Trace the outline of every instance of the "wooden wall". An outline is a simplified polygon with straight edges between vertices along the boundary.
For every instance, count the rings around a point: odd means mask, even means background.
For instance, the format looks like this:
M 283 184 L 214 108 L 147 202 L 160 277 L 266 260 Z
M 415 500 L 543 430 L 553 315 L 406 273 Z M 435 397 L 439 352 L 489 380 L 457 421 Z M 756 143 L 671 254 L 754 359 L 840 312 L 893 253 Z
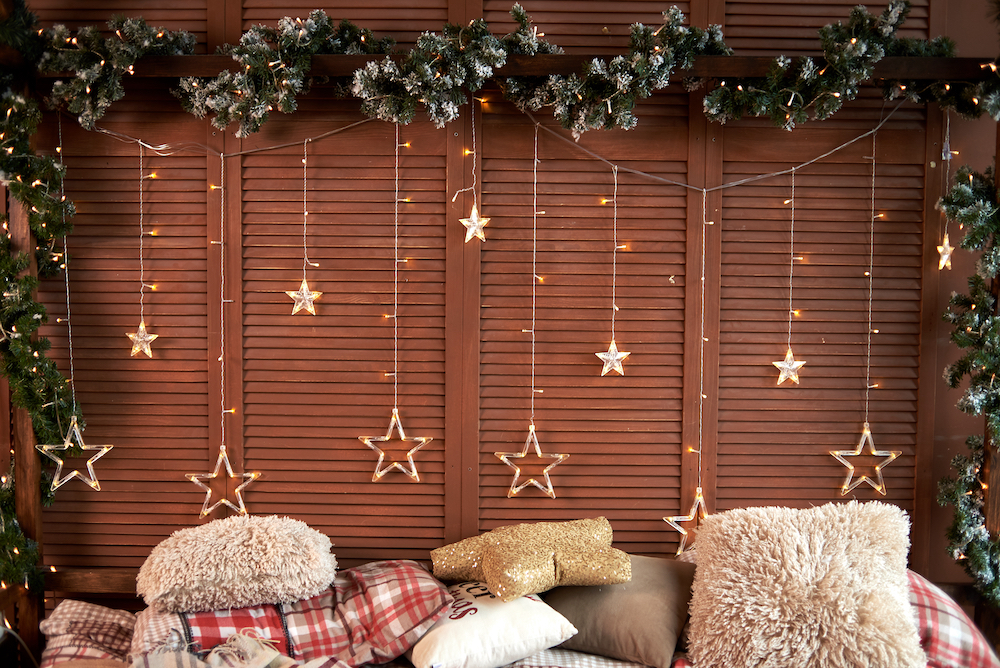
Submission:
M 184 474 L 212 471 L 223 436 L 236 471 L 263 473 L 244 493 L 250 513 L 294 516 L 330 535 L 343 565 L 390 557 L 425 559 L 432 548 L 507 523 L 607 515 L 622 549 L 645 554 L 671 554 L 679 539 L 661 518 L 688 512 L 700 478 L 711 511 L 761 504 L 807 506 L 838 500 L 846 470 L 828 451 L 857 446 L 865 413 L 869 305 L 873 324 L 868 412 L 876 445 L 903 452 L 885 471 L 886 497 L 864 484 L 846 497 L 897 503 L 914 517 L 912 566 L 934 577 L 944 560 L 943 537 L 930 529 L 936 467 L 934 409 L 943 399 L 937 357 L 937 252 L 941 222 L 932 205 L 941 193 L 942 113 L 919 106 L 887 104 L 871 89 L 830 120 L 785 132 L 761 120 L 709 125 L 701 112 L 701 94 L 675 85 L 642 103 L 634 131 L 589 132 L 576 142 L 543 111 L 537 139 L 532 121 L 488 89 L 476 111 L 440 130 L 422 118 L 400 129 L 397 216 L 394 126 L 372 120 L 307 145 L 309 286 L 322 292 L 315 316 L 290 310 L 303 270 L 303 140 L 365 120 L 356 103 L 320 86 L 302 100 L 298 114 L 277 117 L 244 141 L 184 113 L 169 92 L 173 81 L 135 77 L 100 127 L 163 149 L 145 150 L 140 173 L 138 145 L 62 122 L 68 193 L 79 211 L 68 249 L 72 360 L 63 280 L 47 280 L 39 292 L 51 315 L 45 332 L 62 369 L 75 369 L 75 388 L 87 422 L 86 441 L 116 446 L 97 466 L 101 492 L 70 482 L 45 512 L 44 561 L 57 567 L 138 567 L 154 545 L 174 530 L 197 524 L 205 496 Z M 200 53 L 237 40 L 243 28 L 319 8 L 410 44 L 420 32 L 484 15 L 498 35 L 514 29 L 505 2 L 330 3 L 183 0 L 162 11 L 158 2 L 35 1 L 30 4 L 46 24 L 86 25 L 118 12 L 198 34 Z M 727 41 L 741 55 L 816 53 L 815 29 L 848 16 L 852 3 L 712 2 L 679 5 L 694 24 L 723 23 Z M 662 2 L 529 2 L 523 3 L 546 38 L 573 53 L 620 53 L 631 22 L 659 23 Z M 376 457 L 357 437 L 383 435 L 396 404 L 408 436 L 434 437 L 416 456 L 419 484 L 397 472 L 372 483 Z M 530 487 L 508 499 L 512 473 L 493 453 L 522 449 L 532 417 L 542 450 L 571 456 L 552 472 L 555 500 Z M 734 183 L 800 166 L 872 128 L 892 112 L 873 145 L 870 137 L 795 172 L 795 262 L 790 266 L 791 180 L 788 174 Z M 774 385 L 788 339 L 789 267 L 796 316 L 791 341 L 797 358 L 807 360 L 799 384 Z M 916 1 L 905 35 L 924 38 L 939 34 L 944 2 Z M 617 345 L 630 353 L 623 375 L 600 376 L 599 353 L 610 340 L 613 286 Z M 488 241 L 464 243 L 474 167 Z M 140 271 L 143 316 L 155 340 L 152 359 L 128 354 L 140 316 Z M 39 151 L 54 151 L 60 130 L 52 116 L 37 139 Z M 213 484 L 231 500 L 236 483 L 220 478 Z M 871 300 L 867 276 L 870 241 L 874 243 Z

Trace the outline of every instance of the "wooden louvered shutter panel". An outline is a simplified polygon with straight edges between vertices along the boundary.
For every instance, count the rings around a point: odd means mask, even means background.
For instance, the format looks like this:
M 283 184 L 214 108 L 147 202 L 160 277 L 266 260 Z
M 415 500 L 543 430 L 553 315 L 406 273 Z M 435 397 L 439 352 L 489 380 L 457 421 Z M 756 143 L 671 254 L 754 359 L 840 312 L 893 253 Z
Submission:
M 378 455 L 359 440 L 358 436 L 385 436 L 393 406 L 393 321 L 394 241 L 394 130 L 391 124 L 374 121 L 308 145 L 308 255 L 319 266 L 306 268 L 310 289 L 324 293 L 315 303 L 317 314 L 291 314 L 293 302 L 283 291 L 297 290 L 303 277 L 302 139 L 363 120 L 354 103 L 335 99 L 329 89 L 319 88 L 303 99 L 294 119 L 276 116 L 262 133 L 243 142 L 244 149 L 293 142 L 290 147 L 242 156 L 243 334 L 244 439 L 247 469 L 265 472 L 252 489 L 253 513 L 290 515 L 329 535 L 343 565 L 383 558 L 426 559 L 429 550 L 442 544 L 444 513 L 443 489 L 444 233 L 444 133 L 421 121 L 401 127 L 400 148 L 399 197 L 399 244 L 398 299 L 398 406 L 406 436 L 435 438 L 414 455 L 419 484 L 397 470 L 372 483 Z M 386 449 L 395 461 L 407 462 L 396 431 Z
M 87 132 L 64 119 L 64 153 L 67 166 L 66 193 L 79 210 L 69 240 L 70 302 L 76 394 L 86 421 L 84 439 L 88 445 L 111 444 L 116 447 L 94 465 L 102 489 L 97 493 L 76 479 L 62 486 L 44 516 L 45 564 L 79 567 L 113 566 L 138 567 L 153 546 L 173 530 L 193 523 L 204 496 L 183 474 L 205 471 L 208 416 L 206 288 L 206 156 L 184 151 L 163 157 L 146 150 L 144 170 L 144 193 L 143 228 L 144 317 L 149 331 L 160 336 L 152 343 L 153 357 L 130 356 L 131 344 L 125 333 L 135 332 L 140 322 L 139 147 L 96 132 Z M 176 142 L 179 137 L 204 137 L 204 123 L 177 109 L 169 93 L 155 82 L 131 81 L 127 97 L 102 120 L 100 126 L 155 144 Z M 43 282 L 38 297 L 49 308 L 49 322 L 41 331 L 53 344 L 52 355 L 66 376 L 70 375 L 68 326 L 56 320 L 66 316 L 65 284 L 61 276 Z M 57 135 L 54 119 L 38 137 L 38 150 L 54 155 Z M 86 458 L 68 460 L 64 474 L 75 468 L 86 472 Z
M 616 337 L 619 348 L 632 354 L 624 361 L 625 374 L 601 376 L 602 362 L 594 354 L 609 349 L 612 310 L 614 178 L 610 166 L 576 149 L 567 131 L 555 129 L 561 140 L 543 130 L 539 134 L 538 199 L 536 270 L 535 347 L 535 388 L 535 425 L 543 454 L 566 453 L 571 457 L 551 471 L 555 500 L 530 485 L 513 498 L 506 497 L 514 475 L 493 453 L 522 451 L 531 419 L 531 332 L 532 304 L 532 168 L 534 133 L 532 125 L 510 106 L 490 104 L 484 117 L 483 208 L 491 218 L 487 241 L 482 247 L 481 459 L 481 530 L 519 521 L 565 520 L 604 515 L 614 524 L 616 544 L 631 551 L 654 553 L 668 549 L 669 537 L 661 517 L 676 510 L 679 498 L 686 196 L 684 189 L 619 171 L 618 208 L 618 242 L 628 247 L 618 252 Z M 618 164 L 682 183 L 686 180 L 686 95 L 661 95 L 641 108 L 643 123 L 631 132 L 592 132 L 580 139 L 579 145 Z M 519 482 L 541 475 L 542 466 L 530 451 Z
M 739 55 L 823 55 L 817 31 L 825 25 L 839 23 L 847 25 L 852 9 L 860 3 L 850 0 L 821 0 L 817 2 L 802 2 L 798 0 L 771 0 L 767 2 L 745 0 L 741 2 L 726 1 L 724 32 L 726 43 Z M 929 0 L 917 0 L 911 3 L 911 10 L 898 36 L 929 40 Z M 885 8 L 884 4 L 868 5 L 868 11 L 879 17 Z
M 774 177 L 723 191 L 718 439 L 717 510 L 773 503 L 805 507 L 839 499 L 848 469 L 829 454 L 831 450 L 854 450 L 861 437 L 865 411 L 870 243 L 872 143 L 868 137 L 827 158 L 796 171 L 795 224 L 792 307 L 801 313 L 792 322 L 791 346 L 797 360 L 806 360 L 797 386 L 789 380 L 777 387 L 778 371 L 770 363 L 784 358 L 788 337 L 790 206 L 783 203 L 791 196 L 789 175 Z M 887 500 L 912 511 L 915 470 L 923 199 L 923 110 L 905 106 L 878 132 L 876 148 L 875 235 L 872 306 L 871 380 L 869 420 L 877 449 L 902 451 L 901 457 L 883 469 Z M 835 119 L 795 129 L 794 137 L 756 121 L 726 125 L 724 183 L 754 175 L 782 170 L 820 155 L 876 125 L 883 111 L 881 99 L 855 102 Z M 852 457 L 857 476 L 873 473 L 872 465 L 885 458 Z M 846 497 L 864 500 L 884 498 L 864 483 Z

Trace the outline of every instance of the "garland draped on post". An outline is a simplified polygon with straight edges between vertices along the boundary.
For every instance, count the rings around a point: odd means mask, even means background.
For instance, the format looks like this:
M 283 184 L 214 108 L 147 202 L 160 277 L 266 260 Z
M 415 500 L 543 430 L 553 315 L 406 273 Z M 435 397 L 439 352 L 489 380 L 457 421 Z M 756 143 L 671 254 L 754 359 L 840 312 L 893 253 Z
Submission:
M 107 38 L 96 27 L 81 28 L 74 36 L 63 25 L 41 30 L 23 0 L 4 0 L 12 9 L 0 26 L 0 56 L 18 55 L 18 67 L 0 69 L 0 179 L 24 210 L 37 245 L 36 257 L 40 276 L 53 275 L 65 260 L 57 241 L 70 231 L 74 205 L 60 195 L 65 169 L 53 156 L 37 154 L 30 143 L 42 116 L 32 88 L 37 72 L 70 74 L 55 81 L 47 95 L 50 106 L 71 112 L 89 130 L 124 93 L 122 82 L 143 56 L 192 54 L 195 38 L 185 31 L 171 32 L 147 26 L 141 18 L 112 18 Z M 910 8 L 907 0 L 893 0 L 877 19 L 861 7 L 854 9 L 847 25 L 838 23 L 820 30 L 825 62 L 778 57 L 767 77 L 726 81 L 705 96 L 705 113 L 718 123 L 744 116 L 769 116 L 778 126 L 790 128 L 807 120 L 828 118 L 872 76 L 874 64 L 886 55 L 952 56 L 955 48 L 943 37 L 927 42 L 894 37 Z M 303 19 L 283 18 L 275 29 L 256 25 L 243 34 L 238 45 L 224 47 L 239 67 L 210 78 L 184 77 L 175 92 L 185 110 L 223 129 L 236 122 L 240 138 L 260 130 L 272 111 L 295 112 L 298 96 L 309 92 L 311 56 L 319 54 L 389 55 L 396 43 L 343 20 L 337 27 L 321 9 Z M 576 137 L 591 129 L 634 128 L 636 102 L 667 86 L 675 68 L 688 69 L 698 55 L 732 55 L 718 26 L 703 29 L 683 26 L 684 16 L 676 7 L 664 12 L 664 23 L 656 28 L 633 24 L 628 54 L 588 61 L 578 75 L 508 76 L 497 80 L 504 96 L 524 112 L 551 107 L 555 118 Z M 386 57 L 366 63 L 340 91 L 359 98 L 363 114 L 393 123 L 410 123 L 420 104 L 438 127 L 458 117 L 461 106 L 512 56 L 563 53 L 560 48 L 542 39 L 522 7 L 515 4 L 511 11 L 518 30 L 498 39 L 480 18 L 463 27 L 446 25 L 442 34 L 423 33 L 414 48 L 400 60 Z M 32 296 L 38 280 L 27 275 L 28 255 L 12 253 L 9 233 L 0 235 L 0 354 L 15 404 L 29 411 L 38 442 L 60 442 L 73 413 L 66 380 L 45 354 L 50 342 L 34 335 L 48 316 Z M 886 98 L 903 94 L 917 102 L 933 99 L 969 117 L 988 113 L 1000 119 L 1000 76 L 975 83 L 936 83 L 923 90 L 898 82 L 885 83 Z M 26 540 L 15 522 L 12 473 L 0 479 L 0 580 L 40 586 L 36 546 Z M 43 501 L 51 502 L 50 482 L 43 479 Z M 683 82 L 689 90 L 704 82 L 690 79 Z

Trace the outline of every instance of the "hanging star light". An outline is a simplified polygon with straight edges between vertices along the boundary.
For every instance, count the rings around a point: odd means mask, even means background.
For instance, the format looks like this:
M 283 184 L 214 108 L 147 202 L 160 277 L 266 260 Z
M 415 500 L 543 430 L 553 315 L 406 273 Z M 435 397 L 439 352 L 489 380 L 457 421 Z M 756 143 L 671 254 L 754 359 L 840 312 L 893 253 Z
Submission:
M 679 555 L 685 552 L 688 536 L 688 530 L 680 526 L 681 523 L 692 522 L 696 522 L 691 532 L 696 532 L 702 521 L 708 516 L 707 507 L 703 494 L 702 487 L 698 486 L 696 490 L 694 501 L 688 514 L 675 516 L 664 517 L 663 520 L 680 534 L 680 541 L 676 554 Z
M 385 435 L 381 437 L 375 437 L 361 436 L 357 438 L 378 454 L 378 461 L 372 477 L 372 482 L 377 482 L 388 473 L 393 470 L 398 470 L 417 482 L 421 480 L 412 456 L 425 445 L 432 440 L 432 437 L 406 437 L 397 408 L 393 408 L 389 426 Z M 399 441 L 405 443 L 416 443 L 406 453 L 406 459 L 409 464 L 409 468 L 400 462 L 392 461 L 385 466 L 386 452 L 376 444 L 391 441 L 393 430 L 398 430 Z
M 518 494 L 521 490 L 530 485 L 535 486 L 552 499 L 556 497 L 549 474 L 552 469 L 560 464 L 568 458 L 570 454 L 543 454 L 536 436 L 535 426 L 532 422 L 529 426 L 529 433 L 522 451 L 509 453 L 501 452 L 494 452 L 495 456 L 508 466 L 514 469 L 514 475 L 507 495 L 509 499 Z M 528 455 L 529 448 L 533 448 L 537 459 L 551 459 L 555 460 L 543 469 L 544 485 L 533 477 L 518 485 L 518 481 L 521 473 L 520 468 L 510 459 L 522 459 Z
M 882 474 L 882 469 L 900 456 L 901 451 L 877 450 L 875 446 L 868 422 L 865 422 L 863 428 L 862 434 L 857 446 L 854 450 L 831 451 L 830 454 L 848 468 L 848 472 L 841 489 L 841 494 L 846 495 L 865 481 L 882 495 L 886 495 L 886 488 Z M 867 475 L 862 475 L 855 479 L 855 467 L 846 458 L 862 455 L 866 444 L 868 448 L 868 455 L 875 457 L 885 457 L 882 461 L 874 466 L 875 479 Z
M 950 244 L 949 236 L 947 231 L 945 231 L 943 236 L 942 245 L 938 245 L 937 249 L 940 254 L 939 266 L 939 270 L 946 268 L 950 270 L 952 267 L 951 256 L 954 249 Z
M 95 490 L 100 491 L 101 487 L 94 470 L 93 464 L 110 451 L 115 446 L 111 445 L 85 445 L 77 417 L 73 415 L 63 443 L 56 445 L 47 445 L 39 444 L 35 446 L 38 451 L 57 464 L 50 490 L 54 491 L 73 478 L 78 478 Z M 64 476 L 62 474 L 64 459 L 53 453 L 66 451 L 78 448 L 85 451 L 96 451 L 86 464 L 88 475 L 84 475 L 78 470 L 74 470 Z
M 160 335 L 147 333 L 145 321 L 141 319 L 138 329 L 135 333 L 126 333 L 132 342 L 131 356 L 136 356 L 140 351 L 151 358 L 152 356 L 150 344 Z
M 465 240 L 467 244 L 473 237 L 477 237 L 482 241 L 486 240 L 485 234 L 483 229 L 491 219 L 487 217 L 480 217 L 478 210 L 477 205 L 473 204 L 469 218 L 461 218 L 460 221 L 467 229 Z
M 792 350 L 789 348 L 786 353 L 784 360 L 771 363 L 781 371 L 777 382 L 778 386 L 786 380 L 790 380 L 797 384 L 799 383 L 798 370 L 807 362 L 803 361 L 795 361 Z
M 219 455 L 213 472 L 204 474 L 184 474 L 188 479 L 207 493 L 199 516 L 204 517 L 208 515 L 221 505 L 224 505 L 244 516 L 248 514 L 242 494 L 244 489 L 252 482 L 261 476 L 261 472 L 241 473 L 235 473 L 229 460 L 226 445 L 221 445 L 219 449 Z M 234 492 L 238 505 L 233 503 L 223 496 L 213 505 L 209 506 L 212 496 L 212 488 L 203 481 L 215 479 L 218 475 L 223 464 L 225 465 L 226 473 L 230 479 L 242 478 L 243 482 L 237 486 Z
M 630 355 L 631 352 L 619 351 L 617 347 L 616 343 L 613 339 L 610 344 L 607 352 L 599 352 L 594 354 L 603 360 L 604 364 L 601 375 L 604 376 L 614 369 L 619 375 L 624 375 L 624 371 L 622 361 Z
M 286 291 L 286 294 L 294 300 L 292 315 L 293 315 L 304 309 L 315 316 L 316 312 L 314 301 L 320 297 L 323 293 L 318 291 L 311 291 L 305 278 L 304 277 L 298 291 Z

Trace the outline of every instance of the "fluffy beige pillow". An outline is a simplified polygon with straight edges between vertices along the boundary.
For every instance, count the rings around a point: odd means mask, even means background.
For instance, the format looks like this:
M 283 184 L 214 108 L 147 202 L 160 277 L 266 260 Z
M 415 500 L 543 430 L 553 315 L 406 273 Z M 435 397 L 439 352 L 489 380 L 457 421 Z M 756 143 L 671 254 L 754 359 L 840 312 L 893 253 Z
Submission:
M 766 666 L 770 668 L 854 668 L 862 665 L 883 668 L 924 668 L 926 664 L 908 597 L 907 558 L 909 547 L 909 520 L 903 511 L 892 504 L 847 502 L 799 510 L 775 507 L 733 510 L 707 517 L 697 537 L 698 562 L 693 587 L 689 628 L 689 656 L 698 668 Z
M 628 554 L 612 547 L 613 535 L 611 525 L 605 517 L 564 522 L 540 522 L 506 526 L 433 550 L 431 554 L 434 576 L 442 580 L 485 582 L 493 594 L 503 601 L 511 601 L 526 595 L 543 592 L 557 586 L 610 584 L 628 582 L 631 577 L 631 565 Z
M 292 602 L 313 596 L 328 588 L 335 578 L 337 563 L 328 537 L 300 521 L 285 517 L 240 515 L 177 531 L 154 548 L 140 569 L 137 578 L 137 591 L 151 608 L 164 612 L 193 612 Z

